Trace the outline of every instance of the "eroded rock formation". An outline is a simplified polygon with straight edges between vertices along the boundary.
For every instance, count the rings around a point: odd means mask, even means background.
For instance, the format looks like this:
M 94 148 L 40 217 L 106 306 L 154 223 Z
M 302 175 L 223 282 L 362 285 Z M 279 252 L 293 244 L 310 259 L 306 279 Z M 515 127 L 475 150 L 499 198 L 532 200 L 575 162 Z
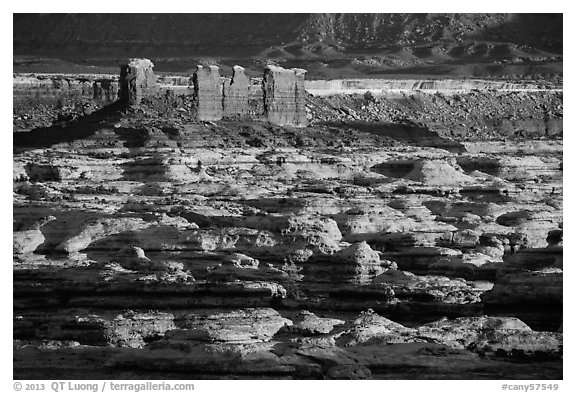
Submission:
M 127 65 L 123 65 L 121 68 L 119 84 L 120 88 L 119 97 L 122 102 L 128 105 L 139 105 L 143 97 L 155 94 L 156 92 L 156 78 L 153 72 L 153 63 L 147 59 L 131 59 Z
M 223 88 L 223 113 L 225 117 L 236 116 L 243 117 L 249 114 L 249 100 L 250 78 L 246 75 L 243 67 L 235 65 L 233 68 L 233 73 L 231 78 L 225 80 Z
M 119 93 L 119 85 L 118 81 L 107 79 L 100 79 L 93 82 L 93 96 L 94 100 L 101 101 L 108 103 L 113 102 L 118 99 Z
M 206 121 L 216 121 L 222 119 L 223 113 L 222 83 L 219 72 L 219 67 L 211 65 L 207 66 L 198 65 L 192 77 L 194 88 L 194 94 L 197 107 L 197 116 L 199 120 Z
M 283 126 L 288 126 L 303 127 L 307 125 L 306 114 L 304 103 L 305 98 L 304 81 L 305 70 L 299 69 L 287 69 L 269 64 L 264 70 L 263 87 L 265 115 L 271 123 Z

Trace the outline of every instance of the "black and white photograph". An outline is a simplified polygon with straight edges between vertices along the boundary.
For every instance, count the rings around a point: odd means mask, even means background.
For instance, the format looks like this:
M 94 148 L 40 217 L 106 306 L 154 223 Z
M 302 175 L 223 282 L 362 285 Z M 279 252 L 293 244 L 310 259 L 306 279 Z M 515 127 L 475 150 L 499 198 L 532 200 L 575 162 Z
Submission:
M 64 386 L 14 382 L 14 390 L 81 391 L 81 380 L 108 381 L 106 392 L 118 381 L 180 382 L 177 391 L 209 391 L 189 381 L 222 380 L 512 380 L 492 391 L 519 390 L 513 380 L 529 380 L 538 390 L 563 391 L 563 314 L 563 13 L 438 13 L 408 12 L 338 13 L 275 12 L 267 7 L 241 12 L 182 13 L 144 12 L 134 3 L 132 13 L 13 13 L 12 122 L 12 208 L 13 230 L 12 301 L 13 381 L 70 381 Z

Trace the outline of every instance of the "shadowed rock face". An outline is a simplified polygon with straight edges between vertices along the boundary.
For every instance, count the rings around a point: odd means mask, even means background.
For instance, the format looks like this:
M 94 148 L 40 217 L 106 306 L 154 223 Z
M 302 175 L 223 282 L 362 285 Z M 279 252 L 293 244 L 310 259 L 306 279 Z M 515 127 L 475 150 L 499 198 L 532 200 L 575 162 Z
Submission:
M 294 98 L 295 102 L 295 125 L 302 126 L 307 126 L 307 120 L 305 104 L 306 93 L 305 88 L 305 76 L 306 70 L 297 68 L 293 70 L 295 74 L 295 94 Z
M 204 66 L 198 65 L 196 70 L 193 76 L 194 92 L 197 105 L 197 115 L 199 120 L 206 121 L 213 121 L 220 120 L 223 114 L 222 101 L 222 84 L 220 79 L 219 68 L 216 66 Z
M 246 75 L 243 67 L 238 66 L 234 66 L 233 71 L 232 78 L 225 80 L 223 90 L 223 106 L 224 116 L 228 117 L 231 116 L 246 116 L 249 112 L 249 100 L 250 78 Z
M 102 101 L 106 103 L 110 103 L 114 101 L 118 98 L 119 94 L 119 85 L 117 81 L 113 81 L 108 79 L 98 79 L 93 84 L 93 99 L 97 101 Z
M 305 70 L 299 69 L 292 69 L 288 70 L 280 67 L 270 65 L 265 68 L 263 82 L 264 108 L 267 118 L 271 123 L 283 126 L 288 126 L 305 127 L 307 124 L 305 108 L 304 102 L 305 98 L 304 81 Z
M 148 95 L 153 95 L 156 91 L 156 79 L 152 70 L 154 66 L 150 60 L 146 59 L 132 59 L 128 64 L 121 67 L 120 82 L 120 100 L 129 105 L 136 105 L 140 104 L 142 98 Z

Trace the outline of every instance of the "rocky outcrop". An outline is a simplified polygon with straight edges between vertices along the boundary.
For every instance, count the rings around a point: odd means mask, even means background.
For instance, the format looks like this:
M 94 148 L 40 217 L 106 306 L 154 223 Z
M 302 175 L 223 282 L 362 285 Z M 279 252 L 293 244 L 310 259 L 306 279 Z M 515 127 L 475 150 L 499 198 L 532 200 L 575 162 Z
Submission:
M 222 84 L 219 72 L 219 67 L 215 66 L 206 66 L 198 65 L 193 75 L 192 79 L 194 87 L 194 94 L 197 107 L 197 116 L 199 120 L 206 121 L 214 121 L 219 120 L 223 117 L 222 96 Z
M 511 356 L 542 356 L 557 357 L 562 355 L 562 335 L 555 332 L 542 332 L 534 331 L 527 325 L 519 319 L 511 317 L 493 317 L 483 316 L 477 317 L 458 318 L 454 320 L 444 319 L 424 325 L 418 329 L 418 336 L 422 338 L 445 344 L 457 349 L 468 348 L 484 355 L 488 353 Z
M 19 315 L 15 318 L 14 333 L 15 337 L 20 338 L 29 337 L 32 333 L 37 339 L 75 342 L 82 345 L 90 345 L 110 347 L 144 348 L 148 342 L 162 338 L 167 331 L 176 328 L 174 324 L 174 315 L 169 313 L 149 312 L 141 313 L 130 310 L 126 310 L 119 314 L 105 311 L 88 315 L 76 315 L 72 309 L 49 317 L 44 315 L 34 314 Z
M 39 246 L 45 242 L 45 237 L 41 230 L 41 227 L 57 218 L 50 216 L 43 218 L 26 228 L 13 232 L 13 252 L 15 255 L 20 254 L 24 254 L 34 252 Z
M 121 68 L 119 84 L 120 90 L 119 95 L 120 101 L 128 105 L 139 105 L 143 97 L 154 95 L 157 91 L 156 82 L 156 78 L 153 72 L 153 63 L 147 59 L 131 59 L 127 65 L 123 65 Z
M 538 308 L 561 308 L 563 301 L 563 270 L 555 268 L 547 268 L 539 270 L 531 271 L 510 272 L 499 277 L 492 290 L 483 295 L 482 299 L 486 304 L 505 307 L 520 307 L 537 309 Z
M 315 257 L 306 262 L 303 270 L 304 278 L 308 280 L 312 280 L 338 282 L 345 282 L 362 284 L 369 283 L 371 279 L 384 272 L 387 268 L 391 267 L 391 263 L 387 261 L 381 261 L 379 254 L 375 251 L 365 242 L 362 242 L 353 244 L 331 255 Z
M 540 308 L 544 307 L 557 308 L 562 306 L 563 300 L 563 247 L 558 245 L 550 245 L 545 248 L 522 248 L 517 252 L 504 256 L 504 262 L 498 267 L 496 281 L 493 289 L 483 295 L 483 301 L 491 305 L 506 307 Z M 548 243 L 557 244 L 562 240 L 562 230 L 551 230 L 548 236 Z
M 120 218 L 116 219 L 112 218 L 110 219 L 98 220 L 95 222 L 86 224 L 80 231 L 78 234 L 72 236 L 56 246 L 56 250 L 70 253 L 80 251 L 88 247 L 94 242 L 120 232 L 128 231 L 147 228 L 150 224 L 146 223 L 142 219 L 126 218 Z
M 251 84 L 250 79 L 245 73 L 245 68 L 235 65 L 233 68 L 233 72 L 231 78 L 224 81 L 223 92 L 223 117 L 243 117 L 249 114 L 249 92 Z
M 493 288 L 493 284 L 486 282 L 470 281 L 460 278 L 451 279 L 447 277 L 430 275 L 418 275 L 400 270 L 390 269 L 374 278 L 373 283 L 377 288 L 377 283 L 384 284 L 393 292 L 396 299 L 402 300 L 407 302 L 408 308 L 411 302 L 419 303 L 421 302 L 426 303 L 430 302 L 430 308 L 449 309 L 444 307 L 446 305 L 461 305 L 473 309 L 481 304 L 481 296 L 487 291 Z
M 339 337 L 339 344 L 345 346 L 353 346 L 368 343 L 377 339 L 385 341 L 387 344 L 412 341 L 408 334 L 414 334 L 414 330 L 406 327 L 398 323 L 381 316 L 370 309 L 361 313 L 358 318 L 352 321 L 351 325 L 349 330 Z
M 134 246 L 128 246 L 118 252 L 111 260 L 111 262 L 119 264 L 123 268 L 136 271 L 157 271 L 178 270 L 182 270 L 183 266 L 181 263 L 175 262 L 158 263 L 150 260 L 145 254 L 142 248 Z
M 282 327 L 293 324 L 291 320 L 281 317 L 277 311 L 267 308 L 250 308 L 227 312 L 184 316 L 179 322 L 179 329 L 174 329 L 167 333 L 167 340 L 172 341 L 178 341 L 182 340 L 214 342 L 251 343 L 269 341 Z
M 523 90 L 534 90 L 539 88 L 538 84 L 526 83 L 514 83 L 506 81 L 493 81 L 477 79 L 460 80 L 454 79 L 422 80 L 405 80 L 373 79 L 345 79 L 323 80 L 315 80 L 307 82 L 307 89 L 310 94 L 321 96 L 326 96 L 340 94 L 363 94 L 368 91 L 376 95 L 382 95 L 392 93 L 402 93 L 410 95 L 425 92 L 432 94 L 439 92 L 448 95 L 468 92 L 472 90 L 494 90 L 498 91 Z
M 362 313 L 338 339 L 339 344 L 345 346 L 384 344 L 413 343 L 426 342 L 444 345 L 458 350 L 467 349 L 485 356 L 492 355 L 515 357 L 543 357 L 556 358 L 561 356 L 563 343 L 561 334 L 554 332 L 541 332 L 535 331 L 519 319 L 511 317 L 493 317 L 487 316 L 458 318 L 451 320 L 446 318 L 414 328 L 410 328 L 376 314 L 371 310 Z
M 333 331 L 335 327 L 345 324 L 345 321 L 339 319 L 320 317 L 311 312 L 305 310 L 298 313 L 293 320 L 294 324 L 290 330 L 309 335 L 327 334 Z
M 109 79 L 97 79 L 93 84 L 93 99 L 98 101 L 102 101 L 106 103 L 110 103 L 116 101 L 119 96 L 119 85 L 118 81 L 113 80 Z
M 13 76 L 13 98 L 15 103 L 30 100 L 35 101 L 39 104 L 43 103 L 58 102 L 62 105 L 70 103 L 72 99 L 88 99 L 103 100 L 107 102 L 115 101 L 118 97 L 118 75 L 96 74 L 88 74 L 84 75 L 70 74 L 66 75 L 50 74 L 22 74 Z
M 277 66 L 269 65 L 265 68 L 263 81 L 264 107 L 266 117 L 271 123 L 283 126 L 288 126 L 303 127 L 307 125 L 306 115 L 304 103 L 305 98 L 304 81 L 305 70 L 299 69 L 292 69 L 288 70 Z
M 414 168 L 405 177 L 408 179 L 431 185 L 459 185 L 472 182 L 472 179 L 462 171 L 458 171 L 455 167 L 444 161 L 427 160 L 414 163 Z

